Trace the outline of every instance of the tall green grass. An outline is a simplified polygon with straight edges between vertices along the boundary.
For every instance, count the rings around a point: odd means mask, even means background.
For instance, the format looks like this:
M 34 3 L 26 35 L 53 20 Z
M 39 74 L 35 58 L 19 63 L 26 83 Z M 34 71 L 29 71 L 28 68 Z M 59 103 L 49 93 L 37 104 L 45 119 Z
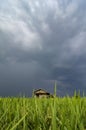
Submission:
M 71 97 L 73 98 L 68 97 L 60 98 L 56 97 L 47 99 L 45 98 L 40 99 L 36 98 L 24 98 L 26 97 L 18 98 L 13 98 L 7 97 L 9 98 L 0 98 L 0 130 L 86 130 L 86 99 L 85 97 L 79 98 L 81 97 Z

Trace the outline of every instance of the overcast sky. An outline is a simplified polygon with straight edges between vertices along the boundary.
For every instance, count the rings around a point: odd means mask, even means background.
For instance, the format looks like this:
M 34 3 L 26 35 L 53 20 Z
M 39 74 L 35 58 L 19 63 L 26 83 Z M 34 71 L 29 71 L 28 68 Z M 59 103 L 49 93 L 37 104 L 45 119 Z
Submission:
M 79 90 L 86 93 L 86 1 L 84 0 L 0 0 L 0 96 L 15 96 L 21 94 L 19 93 L 25 94 L 31 96 L 33 89 L 43 88 L 52 93 L 54 89 L 54 81 L 57 81 L 57 95 L 65 95 L 67 94 L 72 95 L 75 90 Z

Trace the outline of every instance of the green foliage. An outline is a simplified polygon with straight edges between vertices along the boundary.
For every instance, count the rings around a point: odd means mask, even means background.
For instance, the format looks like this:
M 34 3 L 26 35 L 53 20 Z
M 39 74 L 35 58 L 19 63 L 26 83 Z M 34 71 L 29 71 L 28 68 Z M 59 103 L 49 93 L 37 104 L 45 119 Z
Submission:
M 70 97 L 66 97 L 62 98 L 56 97 L 47 99 L 45 98 L 41 99 L 35 98 L 24 98 L 26 97 L 18 98 L 9 98 L 11 97 L 5 98 L 0 98 L 0 130 L 86 130 L 86 98 L 84 97 L 81 98 L 80 95 L 77 99 L 76 97 L 76 93 L 75 96 L 71 98 Z

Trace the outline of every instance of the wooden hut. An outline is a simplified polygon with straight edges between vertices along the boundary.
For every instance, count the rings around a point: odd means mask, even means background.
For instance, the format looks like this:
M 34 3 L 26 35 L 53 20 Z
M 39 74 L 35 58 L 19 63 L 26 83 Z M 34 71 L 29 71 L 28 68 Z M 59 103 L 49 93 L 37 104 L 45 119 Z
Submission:
M 42 89 L 39 89 L 34 91 L 34 96 L 40 98 L 45 98 L 43 97 L 48 98 L 54 96 Z

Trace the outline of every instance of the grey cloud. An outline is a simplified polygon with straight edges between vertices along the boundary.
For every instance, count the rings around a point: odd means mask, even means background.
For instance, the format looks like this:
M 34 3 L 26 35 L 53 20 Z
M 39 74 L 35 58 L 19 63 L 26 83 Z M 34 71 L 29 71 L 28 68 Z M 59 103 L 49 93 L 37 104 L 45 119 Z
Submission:
M 6 1 L 4 0 L 0 5 L 0 62 L 0 67 L 1 75 L 0 73 L 1 81 L 1 90 L 3 91 L 3 95 L 8 95 L 15 90 L 15 94 L 25 90 L 25 92 L 30 91 L 29 94 L 30 94 L 33 88 L 41 87 L 46 88 L 50 91 L 52 91 L 54 87 L 48 88 L 52 85 L 51 81 L 57 80 L 59 94 L 63 94 L 63 95 L 67 92 L 72 94 L 74 89 L 79 89 L 84 90 L 86 82 L 85 81 L 86 73 L 83 66 L 86 65 L 85 55 L 86 53 L 85 49 L 86 45 L 85 46 L 86 37 L 85 39 L 86 29 L 85 25 L 86 19 L 86 10 L 85 8 L 86 2 L 82 0 L 77 2 L 73 0 L 72 1 L 66 0 L 68 1 L 60 0 L 58 1 L 54 0 L 44 1 L 40 0 L 32 1 L 34 0 L 29 1 L 25 0 L 19 1 L 16 0 L 12 2 L 11 0 Z M 6 87 L 9 88 L 9 92 L 5 90 Z M 63 93 L 62 88 L 65 92 Z

